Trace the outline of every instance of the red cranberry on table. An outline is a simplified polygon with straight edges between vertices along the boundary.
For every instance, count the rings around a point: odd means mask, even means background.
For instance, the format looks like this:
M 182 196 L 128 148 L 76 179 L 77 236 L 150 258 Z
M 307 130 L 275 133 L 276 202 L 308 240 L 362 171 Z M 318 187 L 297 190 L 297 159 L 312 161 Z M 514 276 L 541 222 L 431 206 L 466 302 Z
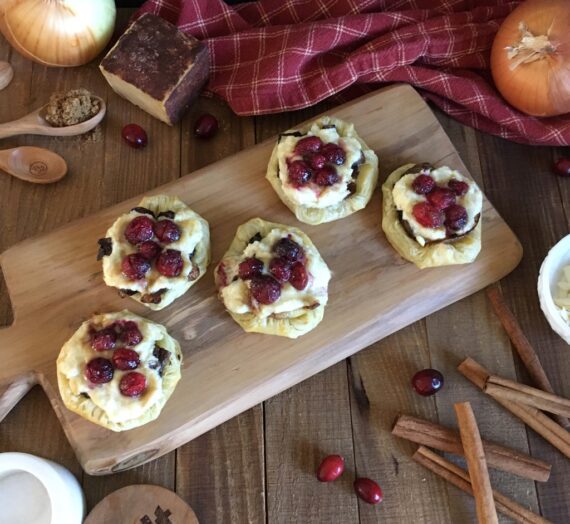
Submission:
M 143 337 L 137 325 L 134 321 L 126 321 L 121 324 L 120 341 L 124 344 L 131 347 L 137 345 L 142 341 Z
M 467 192 L 469 188 L 469 186 L 466 182 L 454 179 L 450 179 L 448 183 L 448 187 L 457 195 L 455 196 L 464 196 Z
M 295 146 L 294 153 L 301 156 L 310 154 L 315 153 L 319 151 L 323 145 L 322 141 L 319 137 L 313 136 L 309 136 L 299 140 Z
M 421 194 L 425 194 L 424 195 L 429 193 L 434 189 L 436 185 L 435 181 L 430 175 L 421 174 L 415 178 L 412 183 L 412 188 L 416 194 Z
M 566 157 L 562 157 L 553 165 L 553 169 L 554 173 L 560 176 L 566 177 L 570 177 L 570 158 Z
M 269 305 L 275 302 L 280 298 L 281 292 L 281 286 L 278 281 L 269 275 L 256 275 L 251 280 L 251 293 L 254 299 L 261 304 Z
M 312 175 L 312 172 L 308 165 L 305 161 L 300 160 L 296 160 L 288 164 L 288 176 L 291 183 L 297 187 L 303 186 L 308 183 Z
M 328 162 L 337 165 L 343 165 L 346 159 L 346 155 L 344 151 L 341 147 L 336 144 L 332 143 L 328 143 L 322 147 L 321 152 L 325 157 Z
M 183 268 L 183 260 L 180 251 L 171 249 L 164 250 L 157 260 L 156 265 L 157 270 L 163 275 L 169 277 L 174 277 L 179 276 Z
M 304 250 L 298 243 L 293 240 L 286 237 L 282 238 L 275 243 L 272 250 L 278 257 L 283 257 L 291 262 L 294 262 L 298 260 L 302 260 L 304 257 Z
M 115 332 L 112 328 L 105 328 L 98 331 L 95 331 L 90 334 L 90 338 L 91 346 L 95 351 L 102 351 L 111 350 L 115 347 L 117 336 Z
M 291 264 L 286 258 L 282 257 L 277 257 L 272 259 L 269 265 L 269 270 L 273 277 L 277 280 L 281 282 L 287 282 L 291 277 Z
M 442 226 L 444 222 L 444 216 L 443 212 L 434 206 L 427 202 L 421 202 L 413 206 L 412 213 L 417 222 L 424 227 L 433 228 L 437 228 Z
M 136 217 L 126 226 L 124 234 L 129 243 L 135 245 L 152 239 L 154 235 L 153 229 L 154 223 L 150 217 L 143 215 L 141 215 Z
M 179 240 L 181 235 L 179 227 L 171 220 L 158 220 L 154 225 L 154 233 L 159 240 L 164 243 L 168 243 L 175 242 Z
M 129 280 L 141 280 L 151 268 L 150 262 L 142 255 L 138 253 L 134 253 L 126 256 L 123 260 L 121 266 L 122 272 Z
M 136 246 L 140 254 L 149 260 L 153 260 L 160 254 L 161 250 L 161 246 L 157 243 L 153 241 L 149 240 L 140 243 Z
M 208 113 L 204 113 L 198 117 L 194 125 L 194 133 L 196 137 L 204 139 L 208 139 L 213 137 L 217 132 L 219 127 L 217 119 L 212 115 Z
M 427 194 L 427 199 L 429 203 L 430 203 L 439 209 L 445 209 L 455 203 L 456 199 L 456 194 L 451 189 L 436 187 L 431 192 Z
M 302 262 L 295 262 L 291 268 L 291 275 L 289 281 L 291 285 L 295 288 L 300 291 L 306 288 L 308 281 L 308 275 L 305 267 Z
M 383 498 L 382 490 L 378 484 L 374 481 L 368 478 L 357 478 L 354 482 L 353 486 L 356 493 L 359 498 L 366 502 L 370 504 L 377 504 L 381 502 Z
M 124 395 L 130 397 L 137 397 L 141 395 L 144 391 L 146 387 L 146 379 L 144 375 L 140 373 L 136 372 L 131 372 L 124 375 L 121 379 L 119 385 L 120 392 Z
M 134 350 L 127 348 L 120 348 L 115 350 L 113 354 L 112 359 L 114 366 L 118 369 L 124 371 L 135 369 L 139 366 L 140 362 L 138 353 Z
M 343 474 L 344 470 L 344 458 L 339 455 L 329 455 L 323 459 L 319 466 L 317 470 L 317 477 L 319 481 L 324 482 L 330 482 L 335 480 Z
M 249 257 L 251 258 L 247 258 L 240 263 L 238 267 L 238 272 L 239 276 L 242 280 L 246 280 L 250 279 L 254 276 L 262 273 L 264 267 L 264 263 L 260 260 L 254 257 Z
M 146 133 L 144 129 L 140 126 L 136 124 L 129 124 L 124 126 L 122 130 L 122 136 L 126 143 L 132 147 L 136 149 L 140 149 L 145 147 L 148 142 L 148 138 Z
M 112 380 L 114 373 L 114 369 L 110 360 L 98 357 L 93 359 L 87 363 L 85 373 L 86 379 L 95 384 L 100 384 L 109 382 Z
M 452 231 L 457 231 L 465 227 L 468 218 L 466 209 L 462 206 L 455 204 L 453 204 L 445 210 L 445 223 L 446 228 Z
M 322 187 L 326 187 L 331 186 L 338 182 L 340 178 L 335 168 L 329 165 L 326 165 L 321 169 L 315 172 L 314 179 L 316 184 Z
M 428 368 L 420 371 L 415 374 L 412 379 L 412 385 L 414 389 L 419 395 L 426 396 L 431 396 L 440 390 L 444 384 L 444 376 L 437 370 Z

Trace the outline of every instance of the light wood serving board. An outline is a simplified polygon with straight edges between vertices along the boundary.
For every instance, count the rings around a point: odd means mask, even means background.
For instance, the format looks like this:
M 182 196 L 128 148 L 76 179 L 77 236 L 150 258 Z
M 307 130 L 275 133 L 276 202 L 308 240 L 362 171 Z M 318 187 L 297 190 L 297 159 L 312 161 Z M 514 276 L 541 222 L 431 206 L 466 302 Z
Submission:
M 138 204 L 139 196 L 50 233 L 18 244 L 1 255 L 0 260 L 14 310 L 15 324 L 0 332 L 0 421 L 32 386 L 39 382 L 45 390 L 86 473 L 105 474 L 132 468 L 170 451 L 258 403 L 332 365 L 376 341 L 502 278 L 517 265 L 523 253 L 518 240 L 486 199 L 483 214 L 483 249 L 476 262 L 469 265 L 423 270 L 401 259 L 390 247 L 381 230 L 381 194 L 378 187 L 368 208 L 340 221 L 313 227 L 298 223 L 274 193 L 264 176 L 273 140 L 216 163 L 151 192 L 177 195 L 211 223 L 213 262 L 207 275 L 188 293 L 161 312 L 152 312 L 128 298 L 122 299 L 102 282 L 101 263 L 96 261 L 97 242 L 117 216 Z M 125 308 L 166 325 L 170 333 L 181 342 L 184 355 L 183 377 L 159 418 L 143 427 L 117 434 L 84 420 L 63 407 L 57 387 L 55 363 L 60 348 L 82 322 L 96 312 L 108 312 Z M 244 333 L 224 310 L 215 293 L 212 270 L 229 245 L 238 225 L 255 216 L 300 227 L 311 237 L 333 272 L 324 320 L 315 330 L 295 341 L 273 336 Z M 467 171 L 453 146 L 427 105 L 411 87 L 392 85 L 327 113 L 353 122 L 362 138 L 379 154 L 382 182 L 390 171 L 403 163 L 428 161 L 436 165 L 446 164 Z

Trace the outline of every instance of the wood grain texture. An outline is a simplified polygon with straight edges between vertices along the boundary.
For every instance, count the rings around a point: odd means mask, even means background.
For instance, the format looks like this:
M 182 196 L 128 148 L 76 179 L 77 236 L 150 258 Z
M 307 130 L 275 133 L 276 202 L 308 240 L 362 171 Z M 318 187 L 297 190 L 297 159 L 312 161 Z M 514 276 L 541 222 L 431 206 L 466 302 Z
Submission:
M 164 325 L 180 340 L 186 355 L 182 380 L 158 421 L 125 433 L 114 433 L 94 426 L 67 411 L 59 403 L 53 363 L 60 347 L 80 323 L 96 311 L 108 311 L 128 307 L 138 314 L 150 314 L 140 305 L 121 299 L 102 283 L 100 265 L 93 259 L 93 245 L 116 216 L 137 204 L 136 197 L 46 236 L 25 242 L 3 253 L 1 260 L 16 312 L 15 326 L 0 332 L 0 346 L 17 341 L 20 351 L 5 353 L 5 368 L 0 374 L 0 382 L 29 369 L 35 369 L 54 406 L 81 463 L 88 472 L 100 474 L 122 470 L 160 456 L 240 412 L 348 356 L 376 340 L 499 279 L 515 267 L 521 255 L 518 243 L 506 225 L 485 201 L 485 234 L 481 256 L 471 265 L 422 271 L 400 260 L 378 231 L 379 201 L 377 197 L 365 210 L 330 226 L 304 228 L 313 239 L 335 274 L 330 291 L 331 297 L 342 296 L 344 300 L 330 301 L 323 324 L 294 344 L 286 339 L 272 339 L 273 352 L 267 354 L 265 336 L 246 334 L 230 321 L 216 298 L 211 279 L 204 279 L 173 307 L 149 316 Z M 266 216 L 270 208 L 272 220 L 288 223 L 294 222 L 263 178 L 271 143 L 267 142 L 153 191 L 179 195 L 210 222 L 213 244 L 213 261 L 217 260 L 240 223 L 253 216 Z M 450 142 L 421 98 L 408 86 L 394 86 L 336 109 L 333 114 L 354 122 L 362 135 L 384 160 L 385 169 L 389 169 L 404 158 L 444 163 L 464 169 Z M 33 261 L 33 253 L 40 251 L 51 261 L 48 280 Z M 30 330 L 23 319 L 31 319 L 41 332 L 43 345 L 38 353 L 37 331 Z M 367 255 L 354 259 L 351 251 L 359 250 Z M 438 284 L 444 272 L 447 285 L 442 290 Z M 358 310 L 348 307 L 358 302 Z M 152 168 L 151 158 L 145 165 Z M 184 398 L 194 399 L 189 405 Z

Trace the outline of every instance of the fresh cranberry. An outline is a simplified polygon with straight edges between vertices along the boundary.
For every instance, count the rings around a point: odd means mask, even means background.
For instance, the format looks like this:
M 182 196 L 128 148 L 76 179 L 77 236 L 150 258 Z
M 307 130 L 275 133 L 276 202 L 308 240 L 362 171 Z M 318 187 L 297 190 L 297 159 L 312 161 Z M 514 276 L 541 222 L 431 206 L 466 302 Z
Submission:
M 154 233 L 161 242 L 166 243 L 177 242 L 180 238 L 180 229 L 173 221 L 169 220 L 159 220 L 154 225 Z
M 117 337 L 115 331 L 111 328 L 105 328 L 98 331 L 92 332 L 90 336 L 91 340 L 91 347 L 96 351 L 101 351 L 112 350 L 115 346 Z
M 566 157 L 562 157 L 554 164 L 553 169 L 554 173 L 560 176 L 565 177 L 570 177 L 570 158 Z
M 296 160 L 288 164 L 288 175 L 289 179 L 293 185 L 299 187 L 309 182 L 312 175 L 312 172 L 309 167 L 307 163 L 301 160 Z
M 294 153 L 301 156 L 311 154 L 319 151 L 323 145 L 322 141 L 319 137 L 315 136 L 308 136 L 298 141 L 294 149 Z
M 323 187 L 331 186 L 339 181 L 339 176 L 334 167 L 327 164 L 325 167 L 319 170 L 315 173 L 314 180 L 316 184 Z
M 161 253 L 161 248 L 159 244 L 153 241 L 148 241 L 142 242 L 138 244 L 137 248 L 140 254 L 144 257 L 149 260 L 153 260 Z
M 326 157 L 327 162 L 337 165 L 341 165 L 345 163 L 346 157 L 344 150 L 336 144 L 332 143 L 328 143 L 322 147 L 321 153 Z
M 412 183 L 412 187 L 416 194 L 427 194 L 431 192 L 435 187 L 435 181 L 430 175 L 421 174 L 416 177 Z
M 444 223 L 447 229 L 454 231 L 457 231 L 465 227 L 468 218 L 466 209 L 462 206 L 455 204 L 453 204 L 445 210 L 445 221 Z
M 427 202 L 421 202 L 414 205 L 412 212 L 414 217 L 420 225 L 430 228 L 437 228 L 443 225 L 444 220 L 444 216 L 443 212 L 434 206 Z
M 121 379 L 119 385 L 120 392 L 124 395 L 130 397 L 137 397 L 141 395 L 146 387 L 146 379 L 144 375 L 138 372 L 131 372 L 124 375 Z
M 357 478 L 354 482 L 353 486 L 356 493 L 359 498 L 366 502 L 370 504 L 377 504 L 381 502 L 383 498 L 383 495 L 380 486 L 374 481 L 368 478 Z
M 455 193 L 451 189 L 436 187 L 431 192 L 427 194 L 427 200 L 433 205 L 439 209 L 444 209 L 455 203 L 456 197 Z
M 138 253 L 128 255 L 124 258 L 122 262 L 121 267 L 123 273 L 128 279 L 133 280 L 138 280 L 144 278 L 145 274 L 150 270 L 150 264 L 148 260 L 142 255 Z
M 319 466 L 317 470 L 317 477 L 319 481 L 324 482 L 330 482 L 335 480 L 340 477 L 344 470 L 344 458 L 339 455 L 329 455 L 323 459 Z
M 113 366 L 110 360 L 98 357 L 91 360 L 87 363 L 85 373 L 86 379 L 95 384 L 100 384 L 109 382 L 113 379 L 114 371 Z
M 327 161 L 326 157 L 324 155 L 319 153 L 316 153 L 311 156 L 308 159 L 311 168 L 317 170 L 321 169 L 326 165 Z
M 269 275 L 256 275 L 251 280 L 251 293 L 254 299 L 261 304 L 271 304 L 277 301 L 281 294 L 281 287 L 278 281 Z
M 454 192 L 456 196 L 460 197 L 465 195 L 467 192 L 469 188 L 469 186 L 466 182 L 454 179 L 450 179 L 448 183 L 448 187 Z
M 136 149 L 140 149 L 145 147 L 148 142 L 148 138 L 146 133 L 144 129 L 140 126 L 136 124 L 129 124 L 124 126 L 122 130 L 122 136 L 128 145 Z
M 282 238 L 275 243 L 272 250 L 278 257 L 283 257 L 291 262 L 294 262 L 298 260 L 302 260 L 304 257 L 304 250 L 298 243 L 291 239 L 287 237 Z
M 262 273 L 264 267 L 264 263 L 260 260 L 254 257 L 250 257 L 252 258 L 247 258 L 240 263 L 238 267 L 238 272 L 239 276 L 242 280 L 246 280 L 250 279 L 254 276 Z
M 182 272 L 183 266 L 183 260 L 180 251 L 171 249 L 164 250 L 157 260 L 156 265 L 157 270 L 163 275 L 169 277 L 176 277 Z
M 272 259 L 270 263 L 269 268 L 270 273 L 274 276 L 274 278 L 281 282 L 286 282 L 290 279 L 291 275 L 291 264 L 286 258 L 282 257 L 277 257 Z
M 217 132 L 219 127 L 217 119 L 212 115 L 208 113 L 204 113 L 198 117 L 194 125 L 194 133 L 196 137 L 204 139 L 209 139 L 213 137 Z
M 412 385 L 414 389 L 419 395 L 426 396 L 430 396 L 434 394 L 442 388 L 444 384 L 444 377 L 440 372 L 434 369 L 424 369 L 415 374 L 412 379 Z
M 308 275 L 305 267 L 302 262 L 296 262 L 292 265 L 291 272 L 291 276 L 289 280 L 292 286 L 299 290 L 304 290 L 308 283 Z
M 127 226 L 124 234 L 129 243 L 135 245 L 153 238 L 153 220 L 147 216 L 141 215 L 133 219 Z
M 126 321 L 121 324 L 120 331 L 120 341 L 127 346 L 131 347 L 138 344 L 143 340 L 143 336 L 139 329 L 137 324 L 133 321 Z
M 112 360 L 115 367 L 120 370 L 125 371 L 135 369 L 140 365 L 140 361 L 138 353 L 134 350 L 127 348 L 119 348 L 113 353 Z

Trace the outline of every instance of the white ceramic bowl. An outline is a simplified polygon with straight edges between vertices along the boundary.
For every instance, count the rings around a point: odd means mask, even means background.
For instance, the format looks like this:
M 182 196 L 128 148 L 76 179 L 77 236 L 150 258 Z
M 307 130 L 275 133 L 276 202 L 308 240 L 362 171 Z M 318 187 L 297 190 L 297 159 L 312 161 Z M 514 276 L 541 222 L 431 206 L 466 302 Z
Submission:
M 562 275 L 562 268 L 567 265 L 570 265 L 570 235 L 567 235 L 554 245 L 544 260 L 540 269 L 538 281 L 538 292 L 541 308 L 552 329 L 564 339 L 567 344 L 570 344 L 570 326 L 564 319 L 561 314 L 561 310 L 555 304 L 553 300 L 553 296 L 556 292 L 556 286 Z
M 11 453 L 0 453 L 0 504 L 1 512 L 0 521 L 12 524 L 81 524 L 84 514 L 85 506 L 83 493 L 77 480 L 69 471 L 60 465 L 53 462 L 30 454 L 10 452 Z

